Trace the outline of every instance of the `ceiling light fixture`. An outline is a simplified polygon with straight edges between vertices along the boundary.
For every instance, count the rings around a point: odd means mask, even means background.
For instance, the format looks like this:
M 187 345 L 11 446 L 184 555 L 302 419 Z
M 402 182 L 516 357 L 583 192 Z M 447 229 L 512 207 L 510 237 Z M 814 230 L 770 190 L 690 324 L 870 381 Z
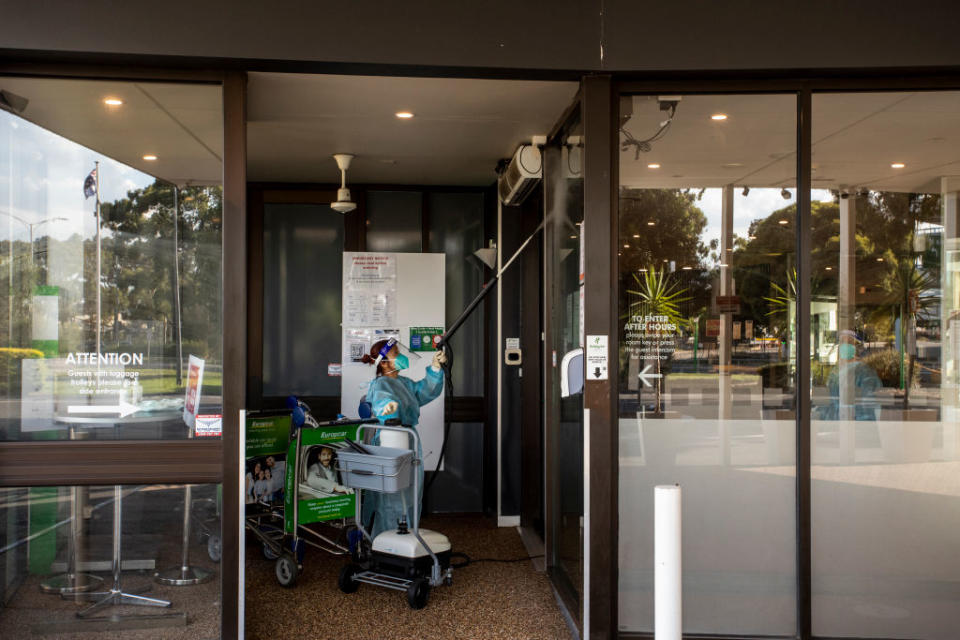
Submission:
M 690 266 L 685 266 L 681 268 L 684 270 L 692 270 L 692 267 Z
M 352 160 L 354 156 L 350 154 L 334 154 L 333 157 L 341 173 L 341 186 L 337 192 L 337 201 L 330 205 L 332 209 L 342 214 L 346 214 L 356 209 L 357 205 L 351 199 L 350 190 L 346 187 L 345 176 L 346 172 L 349 168 Z
M 749 194 L 750 190 L 749 186 L 744 186 L 743 190 L 742 191 L 742 196 L 746 197 Z
M 640 235 L 638 234 L 633 234 L 632 238 L 639 239 L 640 237 Z
M 647 224 L 647 226 L 651 226 L 651 227 L 656 225 L 656 222 L 652 221 L 648 221 Z
M 661 165 L 658 163 L 651 163 L 646 166 L 650 169 L 657 169 L 661 168 Z
M 832 270 L 832 267 L 831 266 L 827 266 L 826 265 L 825 270 L 830 271 Z
M 399 119 L 410 119 L 414 117 L 414 113 L 407 111 L 400 111 L 395 114 L 395 116 Z
M 159 157 L 153 154 L 146 154 L 141 157 L 145 161 L 156 161 Z
M 623 248 L 628 249 L 630 248 L 629 244 L 625 244 L 624 243 Z
M 726 120 L 728 116 L 722 113 L 719 113 L 711 115 L 711 119 L 715 121 L 722 121 Z
M 111 98 L 107 98 L 103 101 L 106 105 L 111 106 L 121 106 L 123 103 L 123 101 L 117 98 Z
M 780 193 L 781 197 L 786 200 L 791 199 L 792 195 L 788 189 L 784 188 L 783 188 Z
M 786 219 L 781 219 L 777 222 L 781 225 L 786 225 L 790 222 Z
M 900 162 L 896 162 L 889 165 L 894 169 L 902 169 L 906 167 L 905 163 Z

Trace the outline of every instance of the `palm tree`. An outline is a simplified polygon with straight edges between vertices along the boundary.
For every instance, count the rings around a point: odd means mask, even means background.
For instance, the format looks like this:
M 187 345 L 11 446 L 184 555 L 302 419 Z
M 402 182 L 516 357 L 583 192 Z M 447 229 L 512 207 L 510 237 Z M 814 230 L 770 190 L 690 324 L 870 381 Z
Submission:
M 628 289 L 627 293 L 637 296 L 638 300 L 630 303 L 630 315 L 660 316 L 666 319 L 666 323 L 660 321 L 660 324 L 672 324 L 678 329 L 686 323 L 679 310 L 680 304 L 691 299 L 684 296 L 686 289 L 681 287 L 667 271 L 647 268 L 631 274 L 638 288 Z M 657 374 L 655 414 L 661 415 L 662 378 L 660 352 L 660 337 L 666 333 L 662 330 L 653 331 L 656 335 L 656 364 Z
M 883 289 L 887 292 L 884 301 L 889 307 L 891 315 L 898 314 L 900 321 L 900 333 L 899 338 L 901 358 L 901 387 L 904 391 L 903 409 L 909 408 L 909 395 L 912 384 L 915 364 L 915 354 L 909 353 L 904 357 L 905 348 L 906 326 L 914 323 L 917 317 L 939 305 L 939 296 L 920 296 L 924 292 L 936 290 L 939 286 L 937 274 L 919 268 L 916 259 L 913 255 L 896 256 L 892 251 L 887 251 L 884 260 L 889 266 L 881 282 Z

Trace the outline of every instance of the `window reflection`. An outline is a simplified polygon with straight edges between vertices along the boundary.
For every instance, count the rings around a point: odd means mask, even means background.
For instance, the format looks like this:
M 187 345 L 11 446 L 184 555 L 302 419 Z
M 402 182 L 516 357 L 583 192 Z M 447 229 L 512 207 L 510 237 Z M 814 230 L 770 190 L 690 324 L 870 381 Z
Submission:
M 19 113 L 0 111 L 0 369 L 0 439 L 131 438 L 187 438 L 197 415 L 220 415 L 222 160 L 219 153 L 222 135 L 219 87 L 0 77 L 2 87 L 28 99 Z M 196 384 L 189 420 L 183 416 L 191 370 Z M 218 426 L 196 434 L 219 435 Z M 110 96 L 121 104 L 105 104 L 102 96 Z
M 684 631 L 709 634 L 789 635 L 795 632 L 795 488 L 796 300 L 795 99 L 791 96 L 632 96 L 621 99 L 619 233 L 620 601 L 620 629 L 640 632 L 653 630 L 653 489 L 656 484 L 679 483 L 684 489 Z M 724 121 L 710 117 L 722 112 Z

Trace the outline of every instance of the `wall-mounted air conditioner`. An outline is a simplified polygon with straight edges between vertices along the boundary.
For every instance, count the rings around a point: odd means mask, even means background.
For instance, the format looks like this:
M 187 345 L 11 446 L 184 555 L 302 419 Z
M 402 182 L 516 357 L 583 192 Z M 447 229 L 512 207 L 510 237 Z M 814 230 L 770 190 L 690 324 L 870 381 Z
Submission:
M 498 188 L 501 201 L 504 205 L 513 206 L 520 205 L 539 183 L 542 178 L 542 157 L 539 147 L 531 144 L 526 144 L 519 147 L 499 178 Z

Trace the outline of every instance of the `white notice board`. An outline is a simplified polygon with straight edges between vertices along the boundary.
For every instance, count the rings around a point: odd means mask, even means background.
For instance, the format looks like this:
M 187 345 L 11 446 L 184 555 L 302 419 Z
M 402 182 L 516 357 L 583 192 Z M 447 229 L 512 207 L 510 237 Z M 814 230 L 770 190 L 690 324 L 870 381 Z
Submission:
M 445 327 L 445 255 L 438 253 L 407 253 L 343 252 L 343 285 L 341 413 L 347 416 L 357 416 L 359 403 L 375 373 L 373 366 L 356 361 L 364 351 L 368 352 L 373 342 L 395 334 L 403 344 L 410 346 L 410 327 Z M 421 408 L 418 430 L 424 450 L 425 470 L 433 470 L 436 466 L 443 437 L 444 394 Z M 433 358 L 433 351 L 422 351 L 419 359 L 411 358 L 410 368 L 400 374 L 415 380 L 422 379 Z

